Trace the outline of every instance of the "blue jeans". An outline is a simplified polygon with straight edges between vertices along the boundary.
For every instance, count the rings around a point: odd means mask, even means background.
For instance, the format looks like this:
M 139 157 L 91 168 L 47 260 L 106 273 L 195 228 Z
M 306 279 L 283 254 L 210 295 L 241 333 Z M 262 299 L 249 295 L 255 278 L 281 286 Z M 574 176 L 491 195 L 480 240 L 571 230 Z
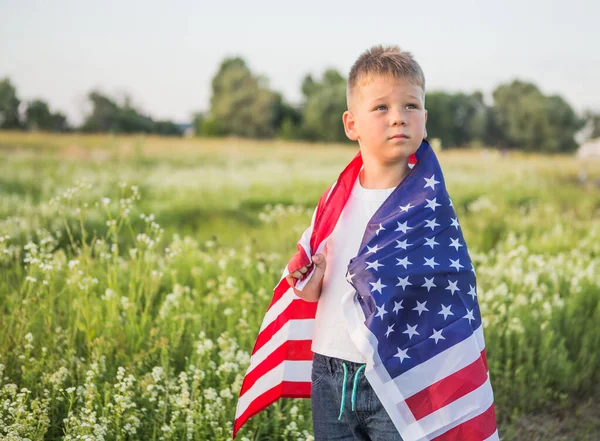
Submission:
M 364 364 L 356 363 L 315 353 L 313 361 L 311 394 L 313 426 L 315 441 L 332 440 L 351 441 L 355 440 L 368 441 L 403 441 L 364 374 Z M 344 365 L 346 366 L 346 390 L 344 394 Z M 341 399 L 345 394 L 343 406 Z

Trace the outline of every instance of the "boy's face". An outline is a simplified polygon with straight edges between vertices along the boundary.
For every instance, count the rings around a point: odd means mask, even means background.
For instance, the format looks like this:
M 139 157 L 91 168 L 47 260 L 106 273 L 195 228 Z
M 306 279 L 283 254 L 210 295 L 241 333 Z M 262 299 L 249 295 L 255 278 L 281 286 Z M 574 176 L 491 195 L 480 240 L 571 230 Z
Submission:
M 426 134 L 425 124 L 427 119 L 427 112 L 424 107 L 424 93 L 421 87 L 405 79 L 396 79 L 390 76 L 380 76 L 376 75 L 369 78 L 361 79 L 352 92 L 349 101 L 349 110 L 344 113 L 343 120 L 346 133 L 350 139 L 358 141 L 363 157 L 374 160 L 381 165 L 389 165 L 405 160 L 417 150 Z

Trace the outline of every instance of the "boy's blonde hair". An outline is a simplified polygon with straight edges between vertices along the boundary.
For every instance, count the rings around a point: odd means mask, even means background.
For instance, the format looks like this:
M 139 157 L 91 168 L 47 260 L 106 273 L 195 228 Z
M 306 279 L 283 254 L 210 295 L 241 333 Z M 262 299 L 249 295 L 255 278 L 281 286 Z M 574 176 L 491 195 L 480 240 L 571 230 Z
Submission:
M 368 78 L 374 75 L 388 75 L 396 79 L 406 79 L 421 87 L 425 93 L 425 79 L 422 69 L 409 52 L 403 51 L 397 46 L 393 45 L 387 46 L 378 45 L 372 47 L 361 54 L 352 67 L 350 71 L 347 86 L 347 94 L 348 106 L 352 92 L 361 79 Z

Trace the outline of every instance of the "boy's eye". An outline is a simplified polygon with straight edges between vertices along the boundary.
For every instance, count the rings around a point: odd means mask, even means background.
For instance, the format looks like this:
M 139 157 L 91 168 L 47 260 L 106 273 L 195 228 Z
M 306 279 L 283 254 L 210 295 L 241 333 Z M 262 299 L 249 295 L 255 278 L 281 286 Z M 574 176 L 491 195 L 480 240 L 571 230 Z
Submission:
M 407 108 L 417 109 L 418 107 L 417 105 L 413 104 L 407 104 Z
M 377 110 L 386 110 L 387 108 L 387 106 L 385 105 L 379 105 L 374 109 Z

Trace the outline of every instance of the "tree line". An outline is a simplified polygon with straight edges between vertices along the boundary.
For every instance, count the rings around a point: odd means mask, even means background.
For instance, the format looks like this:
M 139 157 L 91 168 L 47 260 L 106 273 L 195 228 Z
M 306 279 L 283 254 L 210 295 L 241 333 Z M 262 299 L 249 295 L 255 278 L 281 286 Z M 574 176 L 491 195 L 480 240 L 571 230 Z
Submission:
M 211 83 L 212 92 L 208 111 L 192 114 L 192 129 L 197 136 L 211 137 L 228 136 L 331 142 L 347 142 L 340 117 L 346 109 L 346 78 L 337 70 L 327 68 L 319 78 L 308 73 L 301 83 L 302 99 L 298 105 L 291 104 L 278 92 L 271 89 L 266 78 L 253 72 L 241 57 L 223 59 Z M 498 85 L 492 93 L 493 103 L 487 104 L 482 93 L 477 91 L 471 93 L 436 91 L 427 92 L 425 105 L 429 113 L 427 125 L 430 138 L 439 138 L 445 147 L 459 147 L 476 144 L 533 151 L 568 152 L 577 148 L 575 134 L 587 124 L 588 134 L 591 138 L 600 136 L 600 114 L 589 112 L 579 116 L 560 95 L 546 95 L 534 84 L 518 80 Z M 119 100 L 95 90 L 86 96 L 91 108 L 80 127 L 72 127 L 61 112 L 51 110 L 48 104 L 39 98 L 22 104 L 11 81 L 6 78 L 0 82 L 0 129 L 15 129 L 63 132 L 68 131 L 120 133 L 154 133 L 164 135 L 182 135 L 184 125 L 166 120 L 155 120 L 133 105 L 128 97 Z

